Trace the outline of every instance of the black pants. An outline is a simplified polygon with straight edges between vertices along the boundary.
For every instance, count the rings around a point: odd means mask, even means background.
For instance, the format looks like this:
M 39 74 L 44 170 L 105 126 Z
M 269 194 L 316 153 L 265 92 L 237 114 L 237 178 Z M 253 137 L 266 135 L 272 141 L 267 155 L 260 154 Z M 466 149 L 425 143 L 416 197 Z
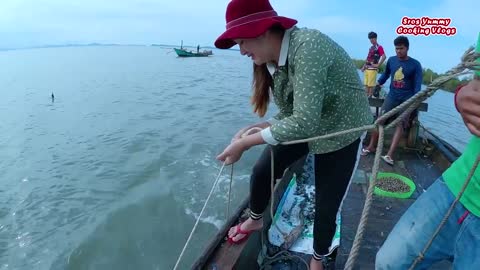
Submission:
M 336 229 L 336 215 L 349 183 L 356 163 L 359 146 L 361 140 L 357 139 L 354 143 L 334 152 L 323 154 L 315 154 L 315 209 L 314 232 L 314 249 L 317 254 L 323 255 L 327 253 Z M 271 190 L 270 186 L 271 178 L 271 159 L 270 146 L 267 146 L 254 166 L 250 181 L 250 208 L 253 215 L 263 213 L 267 207 L 270 197 Z M 273 146 L 274 154 L 275 169 L 274 173 L 275 179 L 282 177 L 285 169 L 304 156 L 309 152 L 307 143 L 302 144 Z

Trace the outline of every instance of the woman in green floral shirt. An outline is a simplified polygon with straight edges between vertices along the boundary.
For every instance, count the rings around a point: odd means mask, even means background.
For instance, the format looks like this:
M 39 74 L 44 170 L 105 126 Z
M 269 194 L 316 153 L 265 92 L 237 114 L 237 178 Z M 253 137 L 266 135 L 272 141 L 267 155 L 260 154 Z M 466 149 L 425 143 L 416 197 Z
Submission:
M 226 13 L 227 29 L 215 42 L 216 47 L 226 49 L 238 44 L 242 55 L 250 57 L 254 63 L 254 78 L 252 103 L 255 111 L 260 117 L 264 117 L 271 95 L 280 112 L 274 118 L 242 129 L 233 137 L 231 144 L 216 158 L 228 165 L 238 161 L 244 151 L 255 145 L 270 144 L 264 151 L 255 165 L 251 177 L 251 185 L 250 218 L 230 230 L 228 236 L 229 242 L 234 244 L 246 240 L 251 232 L 261 229 L 263 225 L 262 214 L 267 207 L 270 196 L 270 146 L 274 151 L 275 171 L 273 176 L 277 179 L 281 177 L 285 169 L 296 161 L 309 153 L 315 155 L 315 170 L 316 200 L 314 230 L 314 256 L 310 263 L 311 269 L 323 269 L 322 259 L 327 255 L 336 226 L 336 215 L 349 183 L 357 162 L 362 132 L 358 132 L 327 139 L 292 145 L 282 145 L 278 143 L 318 136 L 370 124 L 373 119 L 359 76 L 353 62 L 344 49 L 327 36 L 317 30 L 301 29 L 294 26 L 298 21 L 289 18 L 278 16 L 267 0 L 234 0 L 229 3 Z M 251 131 L 256 127 L 260 132 Z

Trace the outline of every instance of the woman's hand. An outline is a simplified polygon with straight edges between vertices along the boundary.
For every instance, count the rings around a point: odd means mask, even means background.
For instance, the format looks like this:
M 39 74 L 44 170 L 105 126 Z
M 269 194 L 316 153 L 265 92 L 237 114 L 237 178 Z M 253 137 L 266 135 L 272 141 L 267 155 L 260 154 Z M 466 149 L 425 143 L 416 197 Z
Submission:
M 228 146 L 227 146 L 221 154 L 217 156 L 217 160 L 224 162 L 225 162 L 225 165 L 229 165 L 234 163 L 238 161 L 241 157 L 243 153 L 247 148 L 241 139 L 234 141 Z
M 247 130 L 243 129 L 238 132 L 235 136 L 231 143 L 225 149 L 221 154 L 217 156 L 217 160 L 222 161 L 229 165 L 238 161 L 242 157 L 243 152 L 256 145 L 257 145 L 266 143 L 259 132 L 264 128 L 266 128 L 271 125 L 267 122 L 263 122 L 254 126 L 250 126 Z
M 242 136 L 251 126 L 249 126 L 244 128 L 243 128 L 238 131 L 234 136 L 231 141 L 231 143 L 232 143 L 237 140 L 241 138 Z
M 234 136 L 231 141 L 232 143 L 235 141 L 236 141 L 244 136 L 251 135 L 261 131 L 261 130 L 270 126 L 271 125 L 267 122 L 262 122 L 257 124 L 249 126 L 248 126 L 239 130 Z

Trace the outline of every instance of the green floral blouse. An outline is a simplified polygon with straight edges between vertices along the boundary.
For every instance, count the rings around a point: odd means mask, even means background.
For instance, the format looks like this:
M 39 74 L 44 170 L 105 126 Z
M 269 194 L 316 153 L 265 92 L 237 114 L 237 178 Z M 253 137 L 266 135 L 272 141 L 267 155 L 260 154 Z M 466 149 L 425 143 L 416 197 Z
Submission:
M 274 101 L 279 110 L 269 128 L 262 133 L 263 138 L 265 134 L 274 140 L 266 141 L 271 144 L 313 137 L 358 127 L 372 123 L 373 117 L 357 70 L 352 60 L 343 48 L 327 36 L 317 30 L 296 27 L 285 33 L 290 35 L 286 65 L 279 64 L 279 66 L 273 74 L 273 85 L 272 89 Z M 360 137 L 363 132 L 357 132 L 326 139 L 316 140 L 309 143 L 310 151 L 316 154 L 326 153 L 338 150 L 348 145 Z

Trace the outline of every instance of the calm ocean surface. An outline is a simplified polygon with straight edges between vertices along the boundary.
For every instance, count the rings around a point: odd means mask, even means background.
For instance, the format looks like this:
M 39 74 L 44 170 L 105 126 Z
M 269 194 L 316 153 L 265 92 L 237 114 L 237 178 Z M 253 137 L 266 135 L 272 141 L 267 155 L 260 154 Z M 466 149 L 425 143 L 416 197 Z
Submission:
M 158 47 L 115 46 L 111 47 L 76 47 L 37 49 L 0 52 L 0 92 L 0 182 L 0 269 L 171 269 L 175 262 L 195 222 L 221 165 L 215 159 L 239 128 L 259 120 L 251 111 L 249 100 L 252 62 L 235 51 L 214 51 L 214 57 L 180 59 L 169 49 Z M 423 125 L 462 151 L 470 135 L 453 105 L 453 94 L 439 91 L 429 101 L 429 112 L 420 114 Z M 226 169 L 179 268 L 186 269 L 225 220 L 229 173 Z M 262 148 L 256 147 L 244 154 L 241 161 L 235 165 L 234 188 L 232 208 L 236 207 L 248 192 L 249 171 Z M 54 92 L 55 102 L 49 97 Z

